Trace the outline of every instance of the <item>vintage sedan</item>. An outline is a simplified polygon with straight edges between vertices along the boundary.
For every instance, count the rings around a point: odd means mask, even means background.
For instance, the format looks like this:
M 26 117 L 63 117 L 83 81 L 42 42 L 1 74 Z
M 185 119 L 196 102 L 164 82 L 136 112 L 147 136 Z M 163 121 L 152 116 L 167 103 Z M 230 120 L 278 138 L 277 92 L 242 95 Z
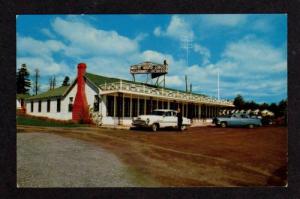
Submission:
M 231 115 L 219 117 L 215 117 L 213 120 L 213 123 L 217 126 L 223 127 L 224 128 L 228 126 L 246 126 L 250 128 L 252 128 L 256 126 L 262 126 L 262 123 L 260 118 L 255 117 L 251 117 L 247 114 L 233 114 Z
M 165 109 L 155 109 L 151 114 L 147 115 L 141 115 L 138 117 L 133 118 L 132 125 L 135 127 L 140 127 L 151 128 L 154 132 L 158 130 L 160 128 L 172 127 L 177 128 L 177 112 L 173 110 Z M 187 127 L 191 125 L 191 120 L 184 117 L 183 116 L 182 129 L 182 130 L 187 129 Z

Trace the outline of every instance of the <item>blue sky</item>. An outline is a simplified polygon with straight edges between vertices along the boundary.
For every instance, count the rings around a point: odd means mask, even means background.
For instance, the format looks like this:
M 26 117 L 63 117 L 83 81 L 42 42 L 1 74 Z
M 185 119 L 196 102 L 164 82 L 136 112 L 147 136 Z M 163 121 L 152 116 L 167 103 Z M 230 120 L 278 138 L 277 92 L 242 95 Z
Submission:
M 76 67 L 78 63 L 83 62 L 87 63 L 87 71 L 92 73 L 127 79 L 131 79 L 129 72 L 129 66 L 145 61 L 150 61 L 162 63 L 165 58 L 169 65 L 169 72 L 166 79 L 167 87 L 185 90 L 184 75 L 188 76 L 189 83 L 193 84 L 193 91 L 217 97 L 217 72 L 220 71 L 220 97 L 224 99 L 233 99 L 237 94 L 241 94 L 246 100 L 253 100 L 259 103 L 265 102 L 269 103 L 278 101 L 287 98 L 287 16 L 283 14 L 230 14 L 222 15 L 218 14 L 176 15 L 134 15 L 16 15 L 17 59 L 17 68 L 26 63 L 32 75 L 35 68 L 40 69 L 41 81 L 41 91 L 47 91 L 49 78 L 55 74 L 59 86 L 67 74 L 73 81 L 76 75 Z M 183 41 L 187 38 L 191 40 L 188 63 Z M 139 80 L 145 78 L 140 76 Z

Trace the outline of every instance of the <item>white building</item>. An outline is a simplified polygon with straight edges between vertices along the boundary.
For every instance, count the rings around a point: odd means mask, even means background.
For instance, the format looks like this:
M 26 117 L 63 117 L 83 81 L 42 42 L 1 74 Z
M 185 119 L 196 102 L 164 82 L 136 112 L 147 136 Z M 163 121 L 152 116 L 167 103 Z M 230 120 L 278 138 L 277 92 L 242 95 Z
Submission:
M 114 125 L 118 124 L 127 125 L 131 124 L 132 118 L 143 114 L 149 114 L 153 109 L 160 108 L 174 109 L 181 108 L 184 116 L 193 119 L 193 123 L 204 118 L 211 118 L 217 115 L 220 109 L 235 107 L 231 101 L 219 100 L 199 94 L 186 92 L 173 89 L 159 87 L 143 83 L 124 80 L 117 78 L 112 78 L 85 72 L 86 64 L 78 64 L 78 76 L 70 86 L 63 86 L 26 99 L 26 113 L 30 115 L 46 117 L 61 120 L 73 120 L 77 121 L 81 119 L 86 119 L 88 107 L 92 107 L 94 112 L 98 112 L 102 117 L 103 124 L 109 124 Z

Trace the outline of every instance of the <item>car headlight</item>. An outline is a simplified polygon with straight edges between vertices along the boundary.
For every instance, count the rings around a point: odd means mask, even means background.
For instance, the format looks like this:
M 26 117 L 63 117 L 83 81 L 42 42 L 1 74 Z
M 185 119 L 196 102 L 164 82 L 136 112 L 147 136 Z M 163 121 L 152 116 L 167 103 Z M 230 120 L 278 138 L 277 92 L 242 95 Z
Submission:
M 147 118 L 146 123 L 149 124 L 150 120 L 151 119 Z

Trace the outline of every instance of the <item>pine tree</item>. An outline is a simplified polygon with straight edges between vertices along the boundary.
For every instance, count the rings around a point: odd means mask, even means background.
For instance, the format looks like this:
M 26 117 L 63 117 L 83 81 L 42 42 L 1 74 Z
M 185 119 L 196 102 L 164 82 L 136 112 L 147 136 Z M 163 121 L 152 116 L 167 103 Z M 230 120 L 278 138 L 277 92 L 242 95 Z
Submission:
M 70 85 L 69 80 L 71 79 L 67 76 L 66 76 L 63 81 L 62 86 L 69 86 Z
M 17 85 L 17 94 L 28 94 L 29 91 L 31 86 L 31 82 L 29 78 L 30 75 L 28 71 L 27 72 L 27 68 L 26 64 L 22 64 L 20 69 L 18 69 L 17 76 L 16 75 Z
M 237 109 L 243 109 L 245 104 L 245 102 L 242 96 L 241 95 L 237 95 L 235 98 L 233 103 Z

